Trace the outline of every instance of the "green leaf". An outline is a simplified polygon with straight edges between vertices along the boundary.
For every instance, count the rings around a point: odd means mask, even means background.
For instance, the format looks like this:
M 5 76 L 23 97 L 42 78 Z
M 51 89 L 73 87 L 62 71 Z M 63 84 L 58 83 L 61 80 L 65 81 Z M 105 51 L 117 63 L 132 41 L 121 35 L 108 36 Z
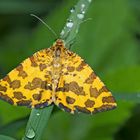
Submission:
M 0 135 L 0 140 L 17 140 L 15 139 L 7 136 L 1 135 Z
M 33 109 L 30 116 L 30 119 L 29 119 L 25 134 L 24 139 L 25 140 L 33 139 L 40 140 L 42 135 L 44 131 L 44 129 L 48 121 L 52 111 L 53 107 L 53 106 L 42 109 Z M 66 24 L 64 28 L 61 33 L 61 38 L 68 44 L 66 45 L 70 45 L 70 43 L 69 42 L 74 39 L 75 39 L 76 35 L 76 31 L 78 34 L 78 30 L 80 26 L 80 25 L 82 22 L 84 17 L 84 15 L 86 12 L 90 3 L 89 1 L 81 0 L 79 0 L 79 1 L 75 7 L 75 11 L 73 12 L 71 12 L 71 14 L 69 18 L 70 21 L 66 22 Z M 81 14 L 82 14 L 83 17 L 81 18 L 80 18 L 76 15 Z M 84 9 L 80 6 L 83 4 L 84 5 Z M 84 11 L 83 12 L 83 13 L 80 12 Z M 70 26 L 67 25 L 71 24 L 70 25 Z M 71 25 L 72 23 L 72 27 Z M 63 32 L 65 33 L 62 33 Z
M 139 79 L 140 73 L 140 66 L 134 66 L 132 67 L 125 67 L 120 69 L 116 69 L 116 71 L 109 73 L 105 76 L 104 75 L 105 79 L 105 80 L 108 86 L 113 92 L 128 93 L 128 94 L 130 93 L 134 94 L 132 93 L 140 93 L 140 77 Z
M 23 133 L 23 129 L 25 129 L 26 124 L 28 119 L 28 117 L 24 117 L 26 118 L 22 118 L 11 122 L 5 125 L 0 126 L 0 133 L 4 135 L 8 135 L 13 137 L 20 138 L 21 137 L 21 130 Z M 22 136 L 23 134 L 22 132 Z
M 50 117 L 53 107 L 54 106 L 51 106 L 46 108 L 40 109 L 33 109 L 31 112 L 30 117 L 28 121 L 28 123 L 26 129 L 25 135 L 23 139 L 26 140 L 34 139 L 39 140 L 41 139 L 43 133 L 45 128 L 48 123 L 48 121 Z
M 2 119 L 2 125 L 6 123 L 9 123 L 10 122 L 26 116 L 29 115 L 30 111 L 31 110 L 25 107 L 21 107 L 13 106 L 3 101 L 0 101 L 0 107 L 1 105 L 0 114 L 0 123 Z

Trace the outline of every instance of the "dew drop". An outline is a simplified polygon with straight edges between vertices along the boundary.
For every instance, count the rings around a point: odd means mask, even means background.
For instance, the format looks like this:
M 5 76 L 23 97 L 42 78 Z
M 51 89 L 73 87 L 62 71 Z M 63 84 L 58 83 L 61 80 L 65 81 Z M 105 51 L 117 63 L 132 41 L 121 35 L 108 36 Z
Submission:
M 85 14 L 85 11 L 80 12 L 83 14 Z
M 84 18 L 84 14 L 80 13 L 81 14 L 77 14 L 77 16 L 79 19 L 83 19 Z
M 70 20 L 69 20 L 66 25 L 68 28 L 72 28 L 73 26 L 73 22 Z
M 60 34 L 62 36 L 63 36 L 65 32 L 64 31 L 63 29 Z
M 92 0 L 88 0 L 88 1 L 90 4 Z
M 75 10 L 75 8 L 71 8 L 70 11 L 72 14 Z
M 31 128 L 27 130 L 29 131 L 26 132 L 26 137 L 30 139 L 34 138 L 35 137 L 35 133 L 33 129 Z
M 81 4 L 81 7 L 84 8 L 85 6 L 85 4 Z
M 38 116 L 40 116 L 40 113 L 35 114 Z

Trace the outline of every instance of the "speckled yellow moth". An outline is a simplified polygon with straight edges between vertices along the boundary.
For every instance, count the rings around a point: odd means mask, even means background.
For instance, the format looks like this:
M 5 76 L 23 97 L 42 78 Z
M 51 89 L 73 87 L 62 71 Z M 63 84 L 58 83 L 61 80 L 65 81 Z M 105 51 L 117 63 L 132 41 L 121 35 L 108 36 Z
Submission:
M 76 54 L 65 48 L 65 43 L 62 39 L 57 39 L 55 43 L 49 48 L 41 50 L 37 52 L 30 57 L 25 60 L 16 68 L 9 73 L 4 78 L 0 80 L 0 98 L 5 101 L 13 105 L 22 106 L 26 106 L 32 108 L 42 108 L 54 104 L 61 108 L 63 111 L 69 112 L 73 114 L 77 112 L 81 112 L 91 114 L 108 110 L 114 109 L 117 105 L 114 98 L 110 92 L 99 78 L 94 72 L 88 64 L 86 64 L 82 58 Z

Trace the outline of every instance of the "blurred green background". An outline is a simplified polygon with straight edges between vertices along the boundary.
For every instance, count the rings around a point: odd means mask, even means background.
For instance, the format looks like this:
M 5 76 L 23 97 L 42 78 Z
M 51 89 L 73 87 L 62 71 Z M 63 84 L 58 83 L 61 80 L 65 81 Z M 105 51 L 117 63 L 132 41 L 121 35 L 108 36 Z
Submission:
M 80 31 L 72 48 L 72 50 L 84 58 L 87 63 L 91 66 L 104 82 L 116 98 L 118 105 L 117 109 L 107 112 L 100 113 L 95 115 L 76 115 L 74 116 L 57 109 L 57 107 L 53 113 L 50 119 L 42 140 L 111 140 L 140 140 L 140 92 L 140 0 L 93 0 L 85 19 L 92 18 L 92 20 L 89 20 L 81 24 Z M 77 1 L 67 0 L 0 0 L 0 76 L 1 78 L 18 65 L 22 61 L 40 49 L 49 47 L 54 41 L 56 39 L 50 31 L 39 21 L 29 14 L 35 14 L 40 17 L 59 34 L 61 31 L 70 13 L 70 10 Z M 14 107 L 0 100 L 0 134 L 11 136 L 20 140 L 24 133 L 30 110 L 25 107 Z

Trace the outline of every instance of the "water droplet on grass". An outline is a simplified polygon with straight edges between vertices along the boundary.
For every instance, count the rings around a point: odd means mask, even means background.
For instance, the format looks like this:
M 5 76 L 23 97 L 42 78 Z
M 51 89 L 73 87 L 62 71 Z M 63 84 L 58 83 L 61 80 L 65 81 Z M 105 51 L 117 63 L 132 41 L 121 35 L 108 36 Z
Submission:
M 81 8 L 84 8 L 85 6 L 85 4 L 81 4 Z
M 81 14 L 77 14 L 77 16 L 79 19 L 83 19 L 84 18 L 84 14 L 80 13 Z
M 64 31 L 63 29 L 60 34 L 62 36 L 63 36 L 65 32 Z
M 71 14 L 72 13 L 76 10 L 75 9 L 74 7 L 70 9 Z
M 69 20 L 66 24 L 66 25 L 68 28 L 72 28 L 74 23 L 73 24 L 72 20 Z
M 85 14 L 85 11 L 80 12 L 83 14 Z
M 88 1 L 90 4 L 92 0 L 88 0 Z
M 39 113 L 35 114 L 38 116 L 41 114 Z
M 26 132 L 26 137 L 30 139 L 33 139 L 35 137 L 35 133 L 33 129 L 31 128 L 27 130 L 29 131 Z

